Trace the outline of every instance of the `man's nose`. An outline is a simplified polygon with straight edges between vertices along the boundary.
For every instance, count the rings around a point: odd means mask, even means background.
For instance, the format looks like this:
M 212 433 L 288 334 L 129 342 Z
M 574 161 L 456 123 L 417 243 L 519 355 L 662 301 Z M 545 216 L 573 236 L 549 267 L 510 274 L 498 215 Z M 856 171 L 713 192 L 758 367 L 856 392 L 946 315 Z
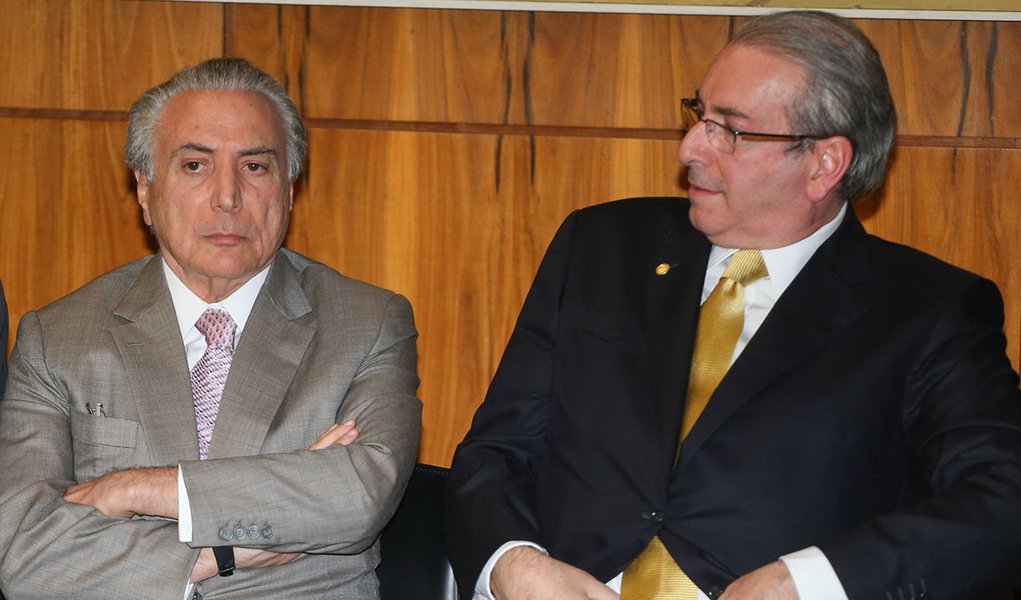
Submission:
M 708 139 L 704 131 L 700 131 L 705 126 L 704 122 L 699 121 L 689 128 L 679 144 L 678 151 L 678 159 L 680 163 L 688 165 L 699 162 L 704 162 L 705 153 L 709 151 L 708 144 Z
M 216 181 L 216 187 L 212 201 L 213 208 L 227 212 L 233 212 L 240 209 L 242 205 L 241 188 L 241 183 L 237 174 L 232 170 L 229 169 L 219 172 Z

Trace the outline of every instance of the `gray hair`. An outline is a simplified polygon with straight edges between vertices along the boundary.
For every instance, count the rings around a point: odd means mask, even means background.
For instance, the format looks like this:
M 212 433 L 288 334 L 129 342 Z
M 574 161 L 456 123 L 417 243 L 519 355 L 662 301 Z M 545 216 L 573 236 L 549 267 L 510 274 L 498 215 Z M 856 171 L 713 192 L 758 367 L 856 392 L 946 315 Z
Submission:
M 150 182 L 154 176 L 153 153 L 155 146 L 155 130 L 167 102 L 180 93 L 193 90 L 234 90 L 255 92 L 265 97 L 273 106 L 281 118 L 286 139 L 286 163 L 289 182 L 295 181 L 304 163 L 308 147 L 307 132 L 295 105 L 286 92 L 270 75 L 243 59 L 233 58 L 216 58 L 181 70 L 167 81 L 147 90 L 133 103 L 129 111 L 127 137 L 125 152 L 127 165 L 134 171 L 141 172 Z
M 837 135 L 847 137 L 853 145 L 854 153 L 852 160 L 836 191 L 844 200 L 854 200 L 874 192 L 884 180 L 890 151 L 896 132 L 896 115 L 886 74 L 877 52 L 866 36 L 850 20 L 822 11 L 790 11 L 774 13 L 753 19 L 739 29 L 730 44 L 760 48 L 802 66 L 808 73 L 807 88 L 802 99 L 787 109 L 787 119 L 797 133 L 825 137 Z

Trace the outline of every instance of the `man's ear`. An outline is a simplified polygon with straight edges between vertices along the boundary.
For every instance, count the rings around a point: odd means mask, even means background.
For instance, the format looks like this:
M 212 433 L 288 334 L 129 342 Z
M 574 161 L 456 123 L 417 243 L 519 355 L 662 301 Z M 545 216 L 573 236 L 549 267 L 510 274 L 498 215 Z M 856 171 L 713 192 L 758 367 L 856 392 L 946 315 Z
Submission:
M 843 136 L 834 136 L 817 141 L 811 153 L 814 157 L 809 178 L 807 194 L 810 201 L 817 202 L 827 198 L 840 182 L 850 165 L 854 152 L 853 147 L 849 139 Z
M 150 184 L 145 174 L 137 170 L 133 172 L 136 182 L 136 197 L 138 202 L 142 209 L 144 221 L 148 227 L 152 227 L 152 222 L 149 211 L 149 200 Z

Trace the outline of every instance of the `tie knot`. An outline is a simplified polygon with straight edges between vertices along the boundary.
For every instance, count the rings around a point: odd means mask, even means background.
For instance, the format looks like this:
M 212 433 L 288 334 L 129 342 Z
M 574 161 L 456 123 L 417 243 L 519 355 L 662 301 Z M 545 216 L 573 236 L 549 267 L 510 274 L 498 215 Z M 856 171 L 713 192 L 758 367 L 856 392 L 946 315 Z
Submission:
M 195 324 L 196 329 L 205 336 L 208 347 L 223 347 L 232 350 L 236 325 L 229 313 L 223 310 L 208 308 L 201 316 Z
M 739 250 L 732 257 L 722 276 L 738 283 L 742 285 L 746 285 L 768 275 L 768 272 L 759 250 Z

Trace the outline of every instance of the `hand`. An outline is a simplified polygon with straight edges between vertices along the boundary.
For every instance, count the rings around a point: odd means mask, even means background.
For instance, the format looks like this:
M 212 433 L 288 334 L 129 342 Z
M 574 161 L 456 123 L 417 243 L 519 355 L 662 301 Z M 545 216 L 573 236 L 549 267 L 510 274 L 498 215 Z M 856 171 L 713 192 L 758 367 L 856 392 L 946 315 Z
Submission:
M 327 448 L 334 445 L 341 445 L 346 446 L 352 443 L 357 437 L 359 433 L 355 427 L 356 424 L 354 419 L 350 419 L 340 424 L 335 424 L 322 433 L 319 437 L 309 448 L 309 450 L 319 450 Z
M 583 570 L 549 557 L 536 549 L 528 546 L 521 546 L 510 549 L 499 558 L 491 574 L 491 588 L 496 600 L 619 600 L 618 594 Z
M 234 547 L 235 569 L 261 568 L 279 566 L 287 563 L 298 557 L 300 553 L 284 553 L 248 548 Z M 215 558 L 211 548 L 201 548 L 200 555 L 193 568 L 190 578 L 190 583 L 196 583 L 212 577 L 218 574 L 218 570 Z
M 786 565 L 781 561 L 776 561 L 743 576 L 729 585 L 719 600 L 798 600 L 798 593 Z
M 177 519 L 178 515 L 177 480 L 177 471 L 175 467 L 163 468 L 151 468 L 131 469 L 110 472 L 96 479 L 70 486 L 64 493 L 64 501 L 91 506 L 110 516 L 130 517 L 137 515 L 158 516 Z

